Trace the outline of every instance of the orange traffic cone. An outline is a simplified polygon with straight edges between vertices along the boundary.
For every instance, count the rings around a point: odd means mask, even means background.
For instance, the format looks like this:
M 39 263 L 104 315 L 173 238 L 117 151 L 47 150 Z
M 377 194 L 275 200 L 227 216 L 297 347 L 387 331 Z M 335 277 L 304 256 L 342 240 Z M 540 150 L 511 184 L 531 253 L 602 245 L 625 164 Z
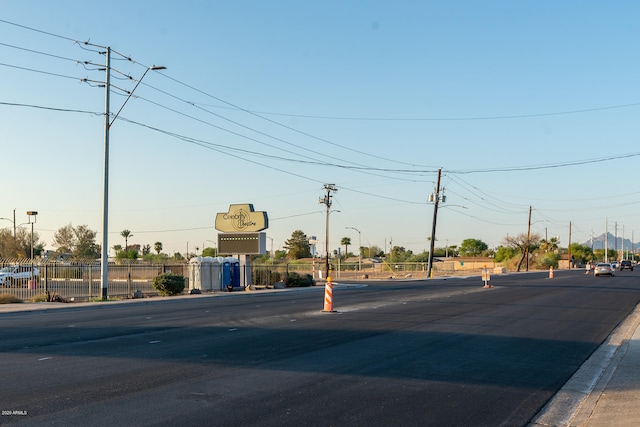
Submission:
M 553 279 L 554 277 L 554 275 L 553 266 L 550 266 L 549 275 L 549 279 Z
M 324 307 L 323 312 L 334 312 L 333 308 L 332 295 L 333 286 L 331 277 L 329 276 L 328 275 L 327 280 L 325 287 L 324 303 Z

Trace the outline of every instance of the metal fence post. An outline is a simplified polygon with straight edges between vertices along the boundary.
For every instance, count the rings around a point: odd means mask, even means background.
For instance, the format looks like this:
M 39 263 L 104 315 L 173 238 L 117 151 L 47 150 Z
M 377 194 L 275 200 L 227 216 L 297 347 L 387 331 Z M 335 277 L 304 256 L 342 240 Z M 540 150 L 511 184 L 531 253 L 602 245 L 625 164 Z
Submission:
M 44 292 L 46 293 L 48 290 L 48 266 L 46 263 L 44 266 Z
M 94 264 L 92 262 L 88 267 L 89 272 L 88 279 L 88 296 L 90 300 L 92 297 L 92 288 L 93 268 Z
M 131 295 L 131 275 L 132 269 L 131 264 L 128 264 L 128 276 L 127 280 L 128 290 L 128 294 Z

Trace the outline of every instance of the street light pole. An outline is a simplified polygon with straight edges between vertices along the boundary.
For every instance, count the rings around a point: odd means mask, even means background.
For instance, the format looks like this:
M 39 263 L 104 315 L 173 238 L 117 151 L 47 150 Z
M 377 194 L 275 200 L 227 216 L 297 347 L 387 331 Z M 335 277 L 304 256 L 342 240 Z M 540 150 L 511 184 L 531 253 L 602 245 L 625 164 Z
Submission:
M 361 271 L 361 234 L 360 230 L 359 230 L 354 227 L 346 227 L 344 228 L 351 229 L 352 229 L 358 232 L 359 238 L 358 243 L 359 241 L 359 252 L 358 256 L 359 260 L 359 264 L 358 262 L 359 267 L 358 271 Z
M 106 47 L 106 58 L 105 101 L 104 140 L 104 169 L 103 192 L 103 227 L 102 229 L 103 235 L 101 255 L 101 294 L 103 300 L 107 300 L 108 296 L 108 205 L 109 183 L 109 134 L 110 128 L 127 102 L 131 97 L 133 93 L 149 70 L 161 70 L 167 68 L 162 66 L 153 66 L 147 68 L 132 90 L 112 120 L 110 114 L 110 75 L 111 68 L 110 64 L 111 58 L 111 47 Z
M 30 242 L 31 250 L 30 257 L 32 261 L 34 258 L 33 236 L 34 234 L 34 224 L 37 220 L 37 216 L 38 212 L 36 211 L 28 211 L 26 212 L 29 218 L 29 222 L 31 225 L 31 237 Z M 31 216 L 35 217 L 33 222 L 31 222 Z
M 13 236 L 15 240 L 17 234 L 16 219 L 16 209 L 14 209 L 13 212 L 13 220 L 12 220 L 9 218 L 2 217 L 1 219 L 7 220 L 13 223 Z
M 216 257 L 218 255 L 217 246 L 217 242 L 216 242 L 212 240 L 207 240 L 205 241 L 210 242 L 214 244 L 215 253 Z M 203 251 L 205 247 L 205 246 L 204 242 L 203 245 Z

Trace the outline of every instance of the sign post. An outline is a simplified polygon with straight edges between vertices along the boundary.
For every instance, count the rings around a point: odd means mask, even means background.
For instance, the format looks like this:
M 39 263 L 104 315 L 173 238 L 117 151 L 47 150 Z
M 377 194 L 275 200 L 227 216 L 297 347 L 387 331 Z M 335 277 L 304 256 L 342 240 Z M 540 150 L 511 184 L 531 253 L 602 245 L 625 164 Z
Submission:
M 218 253 L 224 253 L 236 255 L 244 262 L 244 267 L 241 271 L 241 282 L 247 290 L 251 285 L 250 255 L 255 254 L 262 254 L 266 253 L 266 234 L 260 232 L 268 228 L 268 217 L 266 212 L 261 212 L 255 211 L 252 204 L 231 204 L 227 212 L 217 213 L 215 221 L 215 228 L 223 233 L 218 235 Z

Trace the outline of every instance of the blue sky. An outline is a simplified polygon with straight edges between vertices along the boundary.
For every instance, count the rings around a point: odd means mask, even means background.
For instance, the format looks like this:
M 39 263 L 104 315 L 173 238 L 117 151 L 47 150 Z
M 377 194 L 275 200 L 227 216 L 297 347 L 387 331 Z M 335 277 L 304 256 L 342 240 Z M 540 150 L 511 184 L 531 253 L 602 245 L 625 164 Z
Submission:
M 608 230 L 640 242 L 637 180 L 640 85 L 639 25 L 640 3 L 633 1 L 187 1 L 179 3 L 113 1 L 106 4 L 65 0 L 3 2 L 0 29 L 0 129 L 3 164 L 0 217 L 11 218 L 16 208 L 17 224 L 27 222 L 26 210 L 38 210 L 36 230 L 50 250 L 54 232 L 65 224 L 86 225 L 97 231 L 101 243 L 105 91 L 101 45 L 112 48 L 111 113 L 115 113 L 127 99 L 119 89 L 131 90 L 149 65 L 166 65 L 166 71 L 149 71 L 110 129 L 109 245 L 124 244 L 120 231 L 131 230 L 129 243 L 150 244 L 162 241 L 166 253 L 193 251 L 216 240 L 215 215 L 234 203 L 250 203 L 269 214 L 268 246 L 279 250 L 295 229 L 322 240 L 317 251 L 324 252 L 325 213 L 318 201 L 326 183 L 336 184 L 330 221 L 330 250 L 337 248 L 342 237 L 350 237 L 355 247 L 360 229 L 362 245 L 401 246 L 418 253 L 428 248 L 434 207 L 426 199 L 433 192 L 439 167 L 447 199 L 438 214 L 437 246 L 455 245 L 467 238 L 481 239 L 493 248 L 506 236 L 526 232 L 530 205 L 533 232 L 558 237 L 564 247 L 570 240 L 583 242 Z

